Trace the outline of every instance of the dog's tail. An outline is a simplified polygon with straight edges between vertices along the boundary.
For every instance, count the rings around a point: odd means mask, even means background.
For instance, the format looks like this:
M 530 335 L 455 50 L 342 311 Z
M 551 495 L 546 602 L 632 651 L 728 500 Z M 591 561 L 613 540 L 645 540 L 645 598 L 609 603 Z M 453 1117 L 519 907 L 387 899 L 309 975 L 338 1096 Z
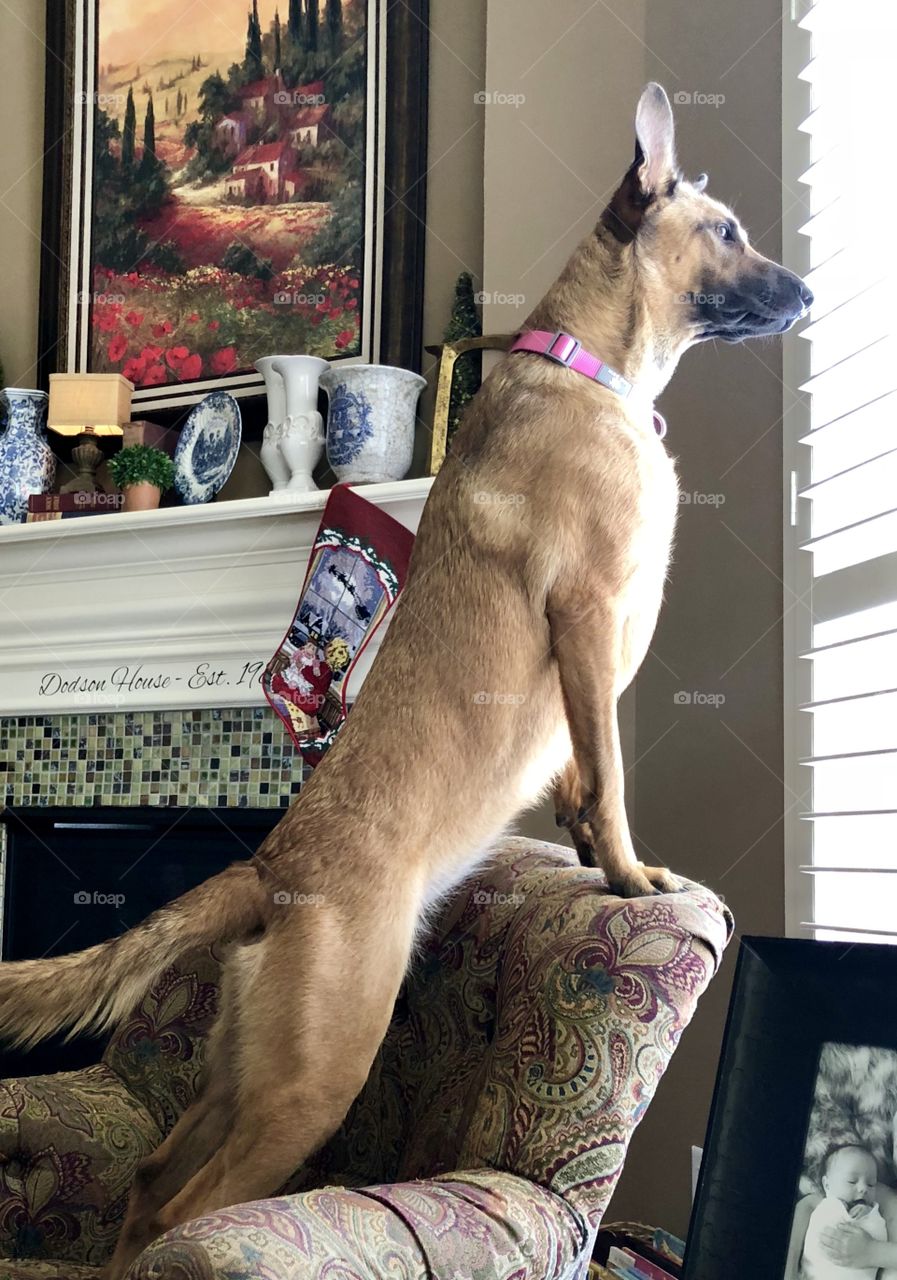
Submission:
M 157 911 L 125 934 L 77 953 L 51 958 L 0 963 L 0 1038 L 18 1046 L 31 1047 L 52 1034 L 68 1029 L 68 1038 L 82 1032 L 107 1032 L 128 1015 L 168 965 L 195 947 L 244 937 L 263 924 L 263 891 L 253 862 L 236 863 Z

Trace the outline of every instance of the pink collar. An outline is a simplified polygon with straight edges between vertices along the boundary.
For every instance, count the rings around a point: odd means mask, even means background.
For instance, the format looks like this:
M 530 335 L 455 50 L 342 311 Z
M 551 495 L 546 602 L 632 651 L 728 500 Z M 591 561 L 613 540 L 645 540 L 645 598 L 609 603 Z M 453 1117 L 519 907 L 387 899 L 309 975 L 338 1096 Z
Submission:
M 580 342 L 564 331 L 551 332 L 538 330 L 522 332 L 509 347 L 510 352 L 521 351 L 543 355 L 552 361 L 587 377 L 624 398 L 632 391 L 632 384 L 618 372 L 583 348 Z M 665 436 L 667 428 L 664 418 L 656 410 L 653 415 L 655 429 L 660 439 Z

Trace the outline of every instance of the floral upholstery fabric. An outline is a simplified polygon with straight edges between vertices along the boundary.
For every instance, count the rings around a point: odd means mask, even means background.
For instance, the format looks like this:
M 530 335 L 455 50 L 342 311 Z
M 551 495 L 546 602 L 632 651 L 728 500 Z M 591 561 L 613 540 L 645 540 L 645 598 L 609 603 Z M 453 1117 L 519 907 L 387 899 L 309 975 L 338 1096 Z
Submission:
M 103 1064 L 81 1071 L 7 1081 L 0 1085 L 0 1253 L 15 1257 L 42 1256 L 101 1265 L 113 1248 L 126 1207 L 129 1186 L 139 1161 L 158 1145 L 163 1134 L 121 1080 Z M 0 1277 L 6 1278 L 0 1261 Z
M 694 884 L 685 893 L 626 901 L 608 895 L 604 879 L 558 846 L 512 837 L 449 905 L 410 973 L 369 1080 L 334 1139 L 289 1180 L 280 1197 L 214 1214 L 171 1231 L 143 1254 L 132 1270 L 133 1280 L 167 1277 L 286 1280 L 294 1276 L 376 1280 L 382 1277 L 577 1277 L 584 1273 L 593 1236 L 619 1175 L 630 1136 L 644 1113 L 700 995 L 715 971 L 733 927 L 729 913 L 710 892 Z M 85 1071 L 0 1085 L 0 1260 L 0 1280 L 80 1280 L 108 1256 L 124 1212 L 127 1188 L 138 1160 L 166 1134 L 193 1094 L 202 1064 L 202 1042 L 214 1014 L 218 957 L 209 952 L 184 958 L 166 973 L 112 1040 L 101 1065 Z
M 337 1277 L 341 1280 L 432 1280 L 517 1280 L 531 1274 L 545 1280 L 571 1280 L 581 1271 L 586 1234 L 579 1219 L 557 1197 L 519 1177 L 489 1171 L 464 1173 L 453 1178 L 377 1186 L 359 1190 L 328 1188 L 245 1205 L 199 1219 L 160 1239 L 143 1253 L 133 1267 L 128 1280 L 157 1280 L 175 1276 L 180 1280 L 254 1280 L 258 1277 L 297 1280 Z

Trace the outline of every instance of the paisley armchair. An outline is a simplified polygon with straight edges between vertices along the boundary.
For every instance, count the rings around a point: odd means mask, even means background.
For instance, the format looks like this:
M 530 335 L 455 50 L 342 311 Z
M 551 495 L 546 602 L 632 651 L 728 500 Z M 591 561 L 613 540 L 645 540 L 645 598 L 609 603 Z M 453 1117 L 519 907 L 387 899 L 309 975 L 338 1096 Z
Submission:
M 447 907 L 409 975 L 368 1082 L 337 1135 L 271 1199 L 234 1207 L 185 1224 L 157 1240 L 134 1263 L 128 1280 L 336 1280 L 477 1280 L 577 1280 L 585 1275 L 595 1234 L 622 1167 L 627 1147 L 732 933 L 730 913 L 708 890 L 693 884 L 679 895 L 629 901 L 610 896 L 600 873 L 580 867 L 567 849 L 511 837 Z M 168 971 L 110 1043 L 100 1064 L 79 1072 L 6 1081 L 0 1087 L 0 1280 L 96 1280 L 120 1227 L 135 1165 L 169 1130 L 193 1093 L 215 1004 L 218 960 L 208 952 L 186 958 Z

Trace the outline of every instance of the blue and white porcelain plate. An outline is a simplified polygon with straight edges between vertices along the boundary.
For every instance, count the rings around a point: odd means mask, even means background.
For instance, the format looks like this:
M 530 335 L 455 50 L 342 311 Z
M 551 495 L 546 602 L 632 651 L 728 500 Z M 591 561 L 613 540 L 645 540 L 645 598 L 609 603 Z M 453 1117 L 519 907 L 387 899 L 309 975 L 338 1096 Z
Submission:
M 214 391 L 196 405 L 181 431 L 174 457 L 175 469 L 175 488 L 185 504 L 195 504 L 209 501 L 217 494 L 229 478 L 236 461 L 241 440 L 241 414 L 236 399 L 223 391 Z

